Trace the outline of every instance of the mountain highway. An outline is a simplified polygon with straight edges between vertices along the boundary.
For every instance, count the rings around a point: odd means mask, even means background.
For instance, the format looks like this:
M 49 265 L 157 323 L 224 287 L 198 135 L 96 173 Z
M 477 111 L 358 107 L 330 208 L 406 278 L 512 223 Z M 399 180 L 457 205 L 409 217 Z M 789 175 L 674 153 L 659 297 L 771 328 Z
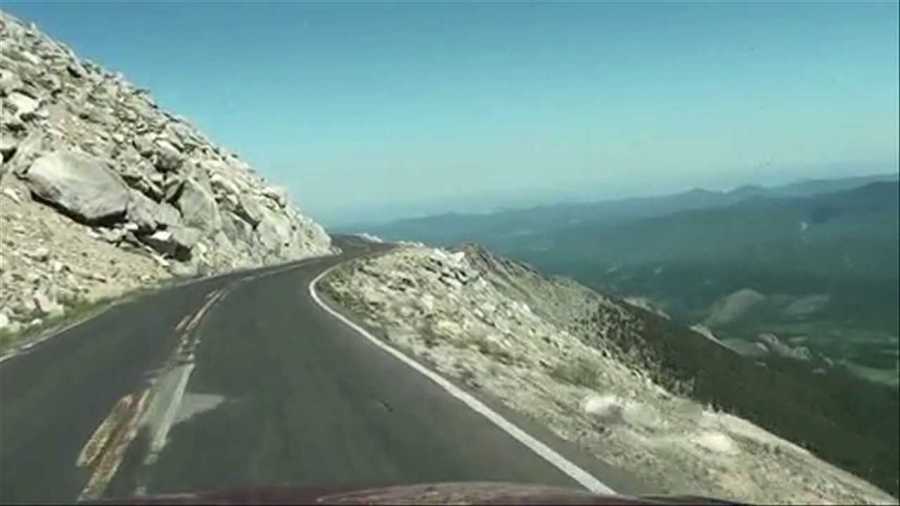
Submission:
M 604 491 L 605 486 L 593 477 L 599 469 L 545 431 L 502 411 L 479 412 L 440 384 L 364 336 L 319 303 L 309 285 L 327 269 L 356 257 L 381 253 L 391 246 L 347 238 L 336 240 L 343 253 L 262 269 L 233 273 L 170 287 L 118 304 L 94 318 L 74 326 L 0 363 L 0 503 L 53 502 L 266 485 L 319 486 L 364 486 L 459 481 L 493 481 L 543 484 Z

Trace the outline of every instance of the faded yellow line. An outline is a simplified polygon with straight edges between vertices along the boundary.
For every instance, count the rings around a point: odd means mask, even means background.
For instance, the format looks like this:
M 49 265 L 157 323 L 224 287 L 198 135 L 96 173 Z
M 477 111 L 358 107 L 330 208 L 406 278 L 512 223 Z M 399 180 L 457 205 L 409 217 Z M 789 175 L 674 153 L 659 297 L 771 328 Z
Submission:
M 92 435 L 82 449 L 76 462 L 77 467 L 84 467 L 92 465 L 99 456 L 123 419 L 127 414 L 133 403 L 134 399 L 132 394 L 128 394 L 117 401 L 110 413 Z
M 112 421 L 102 434 L 99 427 L 95 434 L 101 433 L 99 438 L 90 440 L 88 446 L 92 446 L 91 450 L 81 452 L 84 457 L 82 466 L 93 464 L 93 473 L 85 486 L 79 495 L 79 500 L 89 500 L 101 497 L 120 465 L 130 444 L 137 435 L 139 422 L 145 410 L 150 393 L 150 389 L 144 389 L 135 401 L 134 394 L 127 395 L 118 402 L 107 419 Z M 101 427 L 107 424 L 105 420 Z
M 187 326 L 185 333 L 188 334 L 194 330 L 202 318 L 212 305 L 216 303 L 223 294 L 224 289 L 222 289 L 212 293 L 215 294 L 200 308 Z
M 101 497 L 117 471 L 129 446 L 136 436 L 152 395 L 152 390 L 148 388 L 136 393 L 131 393 L 119 399 L 83 447 L 76 461 L 77 467 L 87 467 L 92 469 L 92 474 L 80 494 L 78 500 L 91 500 Z M 191 351 L 199 341 L 188 342 L 191 334 L 213 305 L 227 296 L 228 290 L 224 288 L 212 292 L 207 296 L 207 300 L 195 313 L 186 315 L 179 323 L 176 329 L 180 335 L 180 343 L 169 363 L 167 369 L 172 367 L 179 356 Z M 186 386 L 191 368 L 187 368 L 188 373 L 179 383 L 173 404 L 168 407 L 164 417 L 166 423 L 170 426 L 180 404 L 180 398 Z M 153 441 L 157 454 L 163 445 L 167 429 Z

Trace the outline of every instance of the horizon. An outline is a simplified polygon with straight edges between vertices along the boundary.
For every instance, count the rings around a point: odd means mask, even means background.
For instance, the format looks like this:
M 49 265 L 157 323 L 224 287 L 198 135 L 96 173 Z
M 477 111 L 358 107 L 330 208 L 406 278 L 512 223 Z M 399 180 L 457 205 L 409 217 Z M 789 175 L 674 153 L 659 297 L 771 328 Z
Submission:
M 199 4 L 6 2 L 3 10 L 33 23 L 55 39 L 151 92 L 160 105 L 190 120 L 213 139 L 250 162 L 266 179 L 287 187 L 302 210 L 329 227 L 377 217 L 381 221 L 458 211 L 481 211 L 676 193 L 696 186 L 719 190 L 744 184 L 780 184 L 804 178 L 827 179 L 895 170 L 900 163 L 900 112 L 898 4 L 887 2 L 851 4 L 425 4 L 205 3 Z
M 342 232 L 346 232 L 348 228 L 368 226 L 380 226 L 397 222 L 408 221 L 444 216 L 485 216 L 498 213 L 512 211 L 522 211 L 554 207 L 588 205 L 637 199 L 651 199 L 683 194 L 697 191 L 715 193 L 729 193 L 746 187 L 769 189 L 778 188 L 786 185 L 860 178 L 893 178 L 900 181 L 900 166 L 894 172 L 877 172 L 848 176 L 824 177 L 804 177 L 777 184 L 764 184 L 751 182 L 719 189 L 707 188 L 696 186 L 670 192 L 616 196 L 607 198 L 576 200 L 562 200 L 515 207 L 501 207 L 483 211 L 475 211 L 471 212 L 455 210 L 408 216 L 380 221 L 352 221 L 337 223 L 331 226 Z

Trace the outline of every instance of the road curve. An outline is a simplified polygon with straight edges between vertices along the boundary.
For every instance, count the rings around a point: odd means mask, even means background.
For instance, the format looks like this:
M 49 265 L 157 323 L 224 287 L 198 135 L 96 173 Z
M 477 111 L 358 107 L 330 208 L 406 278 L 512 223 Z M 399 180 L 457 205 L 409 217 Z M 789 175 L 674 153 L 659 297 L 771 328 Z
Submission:
M 317 305 L 307 286 L 325 270 L 349 259 L 383 250 L 387 247 L 344 238 L 342 255 L 302 261 L 294 264 L 226 275 L 163 290 L 120 305 L 0 364 L 0 503 L 72 501 L 77 498 L 114 497 L 258 485 L 359 486 L 455 481 L 501 481 L 578 487 L 577 481 L 550 462 L 448 390 L 383 349 Z

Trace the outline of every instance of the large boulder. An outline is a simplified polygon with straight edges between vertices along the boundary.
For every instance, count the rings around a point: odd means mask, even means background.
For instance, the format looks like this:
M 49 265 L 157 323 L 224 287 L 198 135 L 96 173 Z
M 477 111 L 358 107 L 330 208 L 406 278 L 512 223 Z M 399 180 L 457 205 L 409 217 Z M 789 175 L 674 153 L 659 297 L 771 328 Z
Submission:
M 156 220 L 159 225 L 169 228 L 172 228 L 176 226 L 180 226 L 182 222 L 181 215 L 178 210 L 170 204 L 164 202 L 158 205 L 157 211 Z
M 238 202 L 239 204 L 235 210 L 236 214 L 245 220 L 253 227 L 257 227 L 264 217 L 265 217 L 263 207 L 253 196 L 247 194 L 238 196 Z
M 226 212 L 223 222 L 223 230 L 225 234 L 233 243 L 240 244 L 253 244 L 253 229 L 248 223 L 234 214 Z
M 263 212 L 263 217 L 256 229 L 260 242 L 265 248 L 269 252 L 277 254 L 283 249 L 289 247 L 293 236 L 292 224 L 284 214 L 270 211 L 265 208 L 261 208 Z
M 184 157 L 176 147 L 166 140 L 156 142 L 156 168 L 163 172 L 169 172 L 176 171 L 180 168 L 184 161 Z
M 38 198 L 60 208 L 78 220 L 87 223 L 94 223 L 123 217 L 130 199 L 128 188 L 116 174 L 107 168 L 104 162 L 90 156 L 68 151 L 58 151 L 38 157 L 25 172 L 23 177 L 33 194 Z
M 210 164 L 205 163 L 200 165 L 211 173 L 210 178 L 210 182 L 213 189 L 217 194 L 232 195 L 241 195 L 241 190 L 235 182 L 222 174 L 209 169 Z
M 158 224 L 157 218 L 160 214 L 159 205 L 151 199 L 141 193 L 136 191 L 132 191 L 131 196 L 126 213 L 126 217 L 128 221 L 137 225 L 137 229 L 142 232 L 151 232 L 157 228 Z
M 39 101 L 25 94 L 18 92 L 14 92 L 7 97 L 7 101 L 12 104 L 16 111 L 16 115 L 22 118 L 35 112 L 39 106 Z
M 184 183 L 177 201 L 184 223 L 188 226 L 194 227 L 206 232 L 213 232 L 221 228 L 222 222 L 216 201 L 210 192 L 194 179 L 187 179 Z

